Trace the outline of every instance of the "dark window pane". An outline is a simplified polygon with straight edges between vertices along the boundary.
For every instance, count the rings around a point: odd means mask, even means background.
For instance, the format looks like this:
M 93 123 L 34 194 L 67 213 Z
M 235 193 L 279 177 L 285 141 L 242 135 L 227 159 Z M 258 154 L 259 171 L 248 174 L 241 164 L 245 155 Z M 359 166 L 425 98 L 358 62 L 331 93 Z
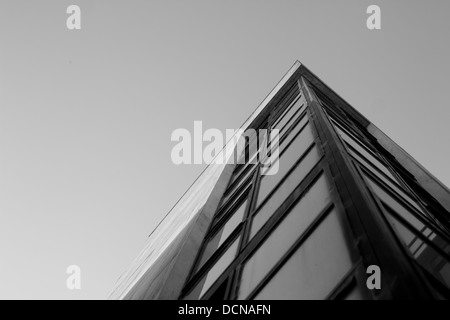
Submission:
M 249 164 L 237 179 L 232 181 L 229 186 L 227 190 L 226 195 L 229 196 L 243 184 L 248 182 L 247 179 L 252 175 L 255 173 L 256 165 L 253 164 Z M 228 198 L 229 197 L 225 198 L 228 199 Z
M 245 177 L 238 182 L 234 185 L 231 185 L 228 190 L 222 201 L 222 203 L 221 208 L 225 205 L 229 206 L 228 202 L 230 201 L 230 203 L 234 202 L 238 199 L 239 199 L 241 195 L 247 191 L 252 182 L 252 176 L 253 176 L 255 172 L 254 168 L 251 168 L 246 174 L 245 172 Z M 240 190 L 237 193 L 236 190 Z M 229 200 L 233 198 L 231 201 Z
M 227 191 L 228 193 L 232 193 L 235 190 L 243 183 L 247 182 L 247 180 L 255 171 L 256 165 L 252 164 L 249 164 L 244 172 L 242 172 L 242 175 L 237 178 L 230 186 Z
M 280 144 L 280 152 L 283 152 L 288 144 L 294 139 L 301 130 L 307 123 L 308 121 L 308 117 L 305 115 L 294 128 L 290 131 L 288 135 L 283 141 L 283 138 Z
M 294 139 L 298 137 L 298 134 L 304 127 L 308 122 L 308 118 L 305 114 L 302 118 L 288 134 L 288 136 L 284 138 L 280 138 L 279 142 L 279 146 L 271 146 L 271 150 L 276 150 L 277 147 L 279 147 L 279 153 L 282 154 L 286 148 Z M 263 158 L 260 158 L 264 160 L 269 156 L 267 155 L 263 155 L 262 153 L 261 157 Z
M 224 283 L 211 295 L 208 300 L 215 301 L 223 301 L 225 298 L 228 282 L 229 281 L 224 281 Z
M 301 162 L 297 166 L 285 181 L 279 186 L 277 190 L 263 206 L 259 210 L 253 219 L 251 230 L 251 239 L 270 218 L 273 214 L 282 204 L 319 161 L 320 157 L 317 147 L 313 147 Z M 318 198 L 315 200 L 321 200 L 322 206 L 318 205 L 317 209 L 323 208 L 323 205 L 328 203 L 329 199 L 326 192 L 323 199 Z M 271 192 L 270 186 L 265 185 L 263 190 L 267 189 L 266 193 Z M 266 176 L 263 181 L 268 178 L 271 176 Z
M 232 179 L 231 184 L 239 178 L 240 178 L 243 173 L 244 175 L 244 172 L 248 172 L 249 168 L 256 167 L 254 166 L 258 164 L 258 160 L 257 155 L 256 153 L 248 162 L 248 163 L 240 165 L 236 168 L 236 170 L 233 175 Z
M 240 138 L 239 142 L 236 148 L 236 152 L 239 153 L 236 164 L 245 164 L 257 154 L 258 148 L 258 131 L 249 129 L 245 132 Z
M 237 238 L 234 242 L 225 252 L 221 257 L 214 265 L 206 275 L 200 282 L 183 300 L 196 300 L 201 298 L 209 289 L 228 267 L 232 262 L 236 256 L 238 251 L 239 242 L 240 238 Z
M 330 199 L 329 185 L 324 175 L 322 175 L 305 195 L 281 223 L 265 241 L 261 247 L 256 252 L 247 262 L 243 270 L 239 295 L 239 299 L 246 299 L 251 292 L 291 247 L 300 236 L 307 229 L 324 207 L 324 203 L 329 203 Z
M 301 115 L 306 116 L 303 113 L 306 108 L 304 103 L 301 107 L 301 109 L 289 120 L 281 131 L 281 134 L 283 138 L 289 130 L 293 125 L 299 118 Z M 304 121 L 305 120 L 303 116 L 302 121 Z
M 306 103 L 305 105 L 304 99 L 300 98 L 291 106 L 278 122 L 273 125 L 272 128 L 281 130 L 289 123 L 287 122 L 293 123 L 290 121 L 294 120 L 292 118 L 296 113 L 296 118 L 305 108 Z
M 363 142 L 363 138 L 352 130 L 341 124 L 333 119 L 331 121 L 334 126 L 339 132 L 339 134 L 341 134 L 362 145 L 367 148 L 369 152 L 373 152 L 373 150 Z
M 243 220 L 247 203 L 247 201 L 244 201 L 235 212 L 231 216 L 221 229 L 218 231 L 208 243 L 203 253 L 202 259 L 197 268 L 197 270 L 201 268 L 204 264 L 229 237 L 236 229 Z
M 275 112 L 274 116 L 277 119 L 273 119 L 276 125 L 278 121 L 279 123 L 291 109 L 292 107 L 301 97 L 300 91 L 297 85 L 288 94 L 285 97 L 279 104 L 276 111 Z M 281 112 L 278 111 L 283 109 L 283 107 L 287 107 Z
M 395 201 L 397 203 L 397 201 L 393 200 L 393 198 L 385 191 L 371 178 L 366 175 L 367 180 L 369 184 L 373 189 L 376 194 L 386 203 L 390 204 L 391 201 Z M 397 187 L 390 183 L 390 187 L 399 195 L 417 210 L 423 213 L 423 211 L 421 207 L 409 196 L 404 192 Z
M 390 195 L 374 182 L 369 180 L 371 186 L 384 205 L 390 210 L 394 211 L 402 218 L 408 222 L 412 227 L 432 241 L 443 248 L 447 245 L 447 242 L 445 241 L 424 224 L 418 217 L 397 200 Z M 413 255 L 417 253 L 421 249 L 422 241 L 416 237 L 412 238 L 407 238 L 412 236 L 411 232 L 401 225 L 395 224 L 391 221 L 394 225 L 395 228 L 407 245 Z
M 255 300 L 312 300 L 325 299 L 351 268 L 352 264 L 350 254 L 345 239 L 343 231 L 336 213 L 334 209 L 325 220 L 319 225 L 315 231 L 268 283 L 256 297 Z
M 356 286 L 356 287 L 352 289 L 352 291 L 343 299 L 346 300 L 364 300 L 364 297 L 362 291 L 359 287 Z
M 374 191 L 386 207 L 388 213 L 387 218 L 398 236 L 402 241 L 414 259 L 440 281 L 450 288 L 450 280 L 449 276 L 446 272 L 450 267 L 448 261 L 435 250 L 425 243 L 417 234 L 423 234 L 427 238 L 431 241 L 444 252 L 450 254 L 450 247 L 448 242 L 429 228 L 410 211 L 403 205 L 390 195 L 373 181 L 369 179 L 368 180 Z M 418 232 L 416 234 L 412 232 L 398 219 L 391 214 L 391 211 L 395 213 L 402 218 L 412 227 Z
M 450 265 L 449 261 L 435 250 L 420 239 L 400 222 L 392 216 L 388 215 L 388 219 L 396 232 L 415 260 L 426 270 L 438 280 L 450 289 Z M 444 247 L 443 249 L 446 253 L 450 254 L 450 246 L 442 239 L 433 233 L 430 238 L 437 246 Z
M 358 143 L 342 133 L 341 132 L 341 136 L 344 140 L 347 143 L 362 155 L 370 162 L 375 164 L 379 164 L 380 162 L 373 153 L 370 152 Z M 384 173 L 389 176 L 393 175 L 383 166 L 379 166 L 379 169 Z
M 372 164 L 389 177 L 395 181 L 396 179 L 388 169 L 371 150 L 364 147 L 364 143 L 360 140 L 346 132 L 339 126 L 335 125 L 335 128 L 338 133 L 343 139 L 346 142 L 357 151 L 361 155 L 366 158 L 368 162 Z
M 283 153 L 278 161 L 279 170 L 276 174 L 272 175 L 264 175 L 271 169 L 269 168 L 262 169 L 262 175 L 264 176 L 262 181 L 257 204 L 259 206 L 267 196 L 282 179 L 289 171 L 305 152 L 308 148 L 314 141 L 314 140 L 310 126 L 308 124 L 304 129 L 297 137 L 287 150 Z
M 377 170 L 373 168 L 376 167 L 388 177 L 398 184 L 397 180 L 391 172 L 380 162 L 374 158 L 371 160 L 375 162 L 370 162 L 365 158 L 351 148 L 347 148 L 347 149 L 350 155 L 367 168 L 372 172 L 378 176 L 380 176 L 380 175 Z

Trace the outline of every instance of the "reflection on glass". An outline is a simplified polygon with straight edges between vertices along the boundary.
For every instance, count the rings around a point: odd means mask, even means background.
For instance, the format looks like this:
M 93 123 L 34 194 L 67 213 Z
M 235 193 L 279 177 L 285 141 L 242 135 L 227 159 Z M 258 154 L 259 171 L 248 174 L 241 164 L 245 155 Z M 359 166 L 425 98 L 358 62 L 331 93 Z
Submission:
M 361 155 L 367 159 L 369 163 L 374 165 L 381 171 L 389 177 L 395 181 L 396 181 L 395 177 L 392 174 L 388 169 L 378 158 L 372 151 L 362 146 L 365 145 L 359 139 L 345 131 L 339 126 L 335 125 L 336 130 L 343 139 Z
M 413 227 L 418 231 L 424 234 L 427 238 L 433 239 L 437 236 L 428 228 L 409 210 L 397 200 L 380 187 L 378 184 L 368 178 L 368 181 L 376 195 L 379 197 L 383 204 L 389 208 L 394 211 L 405 220 Z M 404 240 L 411 233 L 406 232 L 403 235 Z M 412 244 L 412 239 L 409 239 L 408 244 Z M 399 226 L 399 231 L 402 230 Z
M 308 117 L 305 115 L 293 129 L 289 133 L 287 137 L 285 139 L 284 136 L 280 144 L 280 152 L 282 152 L 285 150 L 286 146 L 290 144 L 297 135 L 308 122 Z
M 270 218 L 276 210 L 277 210 L 293 191 L 314 167 L 320 159 L 320 155 L 317 147 L 313 147 L 301 162 L 297 166 L 291 174 L 287 177 L 270 198 L 259 210 L 253 219 L 252 224 L 250 237 L 252 238 Z M 262 192 L 268 193 L 272 190 L 269 184 L 262 186 Z M 320 200 L 326 204 L 329 199 L 326 192 L 324 198 Z M 264 178 L 264 180 L 270 176 Z M 318 209 L 321 206 L 317 206 Z
M 213 294 L 208 298 L 208 300 L 213 301 L 223 301 L 225 298 L 226 293 L 228 284 L 228 281 L 223 281 L 223 282 L 219 287 L 219 288 L 215 290 Z
M 284 136 L 286 132 L 282 134 L 284 135 L 283 136 L 280 140 L 279 145 L 280 154 L 284 153 L 283 152 L 286 148 L 294 139 L 294 138 L 298 137 L 298 134 L 304 127 L 308 122 L 308 118 L 305 114 L 302 118 L 289 133 L 286 137 Z M 262 159 L 266 159 L 268 155 L 262 155 Z M 272 150 L 276 150 L 276 149 L 272 147 Z
M 350 155 L 367 168 L 372 172 L 378 176 L 383 177 L 382 179 L 386 180 L 384 177 L 379 174 L 377 170 L 374 169 L 374 167 L 378 168 L 380 170 L 390 178 L 398 184 L 397 180 L 393 175 L 382 163 L 375 159 L 371 159 L 376 162 L 371 163 L 361 156 L 355 151 L 350 147 L 347 149 Z
M 221 207 L 222 207 L 227 204 L 231 197 L 235 195 L 234 200 L 235 201 L 245 192 L 248 190 L 248 186 L 252 183 L 252 178 L 251 178 L 255 172 L 254 168 L 251 168 L 245 175 L 245 177 L 235 184 L 230 186 L 223 200 L 222 199 L 222 203 Z M 240 188 L 242 189 L 237 193 L 237 194 L 234 192 Z
M 257 205 L 259 206 L 262 202 L 273 189 L 282 179 L 287 173 L 301 157 L 305 152 L 311 144 L 313 144 L 314 140 L 310 126 L 308 124 L 304 129 L 297 137 L 287 150 L 281 156 L 278 160 L 279 164 L 279 170 L 276 174 L 272 175 L 263 175 L 271 169 L 269 168 L 263 169 L 262 173 L 263 177 L 260 190 L 258 197 Z
M 390 184 L 390 187 L 399 195 L 411 205 L 420 212 L 424 213 L 423 212 L 422 208 L 409 196 L 399 188 L 392 184 Z M 393 198 L 385 192 L 373 179 L 366 175 L 365 175 L 370 186 L 372 187 L 379 197 L 383 199 L 388 198 L 388 199 Z
M 252 129 L 245 131 L 243 135 L 239 138 L 241 139 L 238 144 L 236 148 L 236 152 L 240 152 L 240 153 L 237 158 L 238 159 L 237 164 L 242 164 L 247 163 L 246 160 L 250 162 L 249 160 L 253 158 L 257 153 L 258 149 L 258 134 L 256 130 L 250 130 Z M 245 144 L 245 148 L 241 147 L 241 143 L 243 147 Z
M 229 237 L 236 229 L 241 222 L 243 221 L 246 207 L 247 201 L 244 201 L 239 207 L 231 216 L 221 229 L 220 229 L 208 243 L 203 253 L 202 259 L 197 268 L 197 270 L 201 268 L 204 264 Z
M 300 96 L 296 96 L 287 108 L 285 109 L 281 115 L 277 116 L 278 118 L 272 126 L 272 128 L 279 128 L 281 131 L 281 128 L 285 125 L 281 125 L 280 122 L 284 121 L 284 124 L 291 117 L 295 112 L 301 104 L 300 105 L 298 104 L 300 100 L 302 100 Z M 294 111 L 291 110 L 295 109 L 294 110 Z
M 306 104 L 303 103 L 300 108 L 294 116 L 287 122 L 282 131 L 283 137 L 286 133 L 298 119 L 298 117 L 302 115 L 306 108 Z M 304 120 L 303 118 L 302 122 Z
M 343 231 L 336 212 L 333 210 L 311 235 L 268 283 L 256 297 L 255 300 L 314 300 L 325 299 L 343 278 L 352 266 L 351 258 L 346 243 Z
M 232 183 L 242 176 L 241 175 L 245 172 L 249 172 L 247 171 L 250 167 L 251 168 L 258 164 L 258 154 L 255 154 L 249 161 L 248 163 L 244 164 L 240 164 L 239 166 L 233 175 L 232 179 Z
M 450 273 L 446 273 L 450 268 L 449 262 L 435 250 L 428 245 L 414 233 L 409 230 L 403 223 L 389 213 L 387 218 L 395 231 L 413 257 L 421 265 L 440 281 L 450 288 Z M 376 194 L 380 199 L 388 212 L 394 212 L 406 221 L 412 227 L 431 241 L 439 248 L 443 251 L 450 254 L 450 246 L 448 242 L 431 230 L 409 210 L 384 190 L 376 183 L 372 180 L 368 178 L 367 180 Z
M 251 292 L 290 248 L 301 235 L 311 224 L 315 220 L 318 215 L 330 201 L 329 186 L 323 173 L 307 193 L 291 211 L 281 223 L 265 241 L 252 257 L 248 260 L 244 267 L 241 282 L 239 296 L 240 299 L 246 299 Z
M 237 254 L 239 243 L 240 238 L 237 238 L 231 246 L 226 251 L 222 256 L 214 265 L 207 274 L 200 282 L 184 299 L 187 300 L 196 300 L 201 298 L 217 280 L 233 261 Z
M 358 136 L 360 135 L 356 133 L 351 129 L 349 129 L 345 126 L 341 124 L 333 119 L 331 119 L 331 121 L 336 129 L 340 132 L 339 133 L 344 135 L 348 137 L 358 143 L 365 146 L 365 143 L 362 142 L 362 139 Z M 370 153 L 371 152 L 373 151 L 369 149 Z
M 410 252 L 411 254 L 418 263 L 438 280 L 450 289 L 450 262 L 434 249 L 425 243 L 407 228 L 398 220 L 389 214 L 387 217 L 396 232 Z M 446 253 L 450 254 L 450 246 L 440 237 L 432 233 L 432 240 L 429 236 L 429 239 L 439 247 L 443 248 Z
M 298 99 L 295 103 L 281 119 L 271 128 L 275 129 L 279 129 L 281 131 L 284 127 L 288 128 L 288 126 L 285 126 L 289 123 L 292 124 L 292 123 L 304 109 L 305 105 L 302 99 Z M 293 117 L 295 113 L 296 117 Z
M 364 300 L 363 293 L 361 289 L 357 286 L 355 286 L 352 290 L 344 299 L 345 300 Z

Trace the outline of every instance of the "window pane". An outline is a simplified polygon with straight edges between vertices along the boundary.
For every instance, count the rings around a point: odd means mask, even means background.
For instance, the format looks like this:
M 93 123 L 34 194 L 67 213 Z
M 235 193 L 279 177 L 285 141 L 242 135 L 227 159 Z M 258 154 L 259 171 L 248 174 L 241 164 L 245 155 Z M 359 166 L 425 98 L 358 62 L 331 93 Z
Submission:
M 448 244 L 443 238 L 431 230 L 409 210 L 375 183 L 374 181 L 368 180 L 373 189 L 388 211 L 391 210 L 398 214 L 402 218 L 408 222 L 412 227 L 439 246 L 446 252 L 446 248 Z M 399 222 L 388 217 L 389 220 L 400 237 L 413 255 L 420 255 L 421 251 L 423 251 L 423 241 L 418 238 Z
M 398 236 L 402 241 L 414 259 L 440 281 L 450 288 L 450 279 L 445 270 L 450 267 L 448 261 L 435 250 L 428 245 L 414 233 L 409 230 L 402 222 L 389 213 L 386 217 L 392 226 Z M 368 180 L 374 191 L 386 207 L 388 212 L 393 211 L 410 224 L 410 226 L 417 230 L 417 234 L 421 233 L 443 251 L 450 254 L 450 246 L 446 240 L 431 230 L 409 210 L 375 183 L 368 179 Z
M 255 164 L 249 164 L 246 169 L 238 178 L 239 179 L 234 180 L 232 184 L 230 185 L 228 191 L 227 189 L 227 193 L 232 193 L 237 189 L 238 189 L 241 184 L 247 182 L 247 180 L 250 176 L 254 174 L 256 166 Z
M 297 135 L 306 124 L 307 124 L 308 120 L 308 116 L 305 115 L 299 122 L 292 130 L 284 140 L 282 139 L 281 143 L 280 144 L 280 149 L 282 153 L 286 147 Z
M 282 135 L 284 136 L 286 133 L 298 119 L 300 115 L 301 116 L 302 115 L 306 108 L 306 104 L 303 103 L 300 108 L 297 112 L 286 124 L 282 130 Z M 305 119 L 302 119 L 302 121 L 305 121 Z
M 249 187 L 244 188 L 242 192 L 241 192 L 225 206 L 219 212 L 216 216 L 214 222 L 214 224 L 217 224 L 222 217 L 227 211 L 228 210 L 234 206 L 240 201 L 245 198 L 248 198 L 248 194 L 251 188 L 251 185 L 247 186 Z
M 247 203 L 247 201 L 245 201 L 232 216 L 226 223 L 221 232 L 219 243 L 219 245 L 220 245 L 225 242 L 225 241 L 232 233 L 243 220 Z
M 374 190 L 377 195 L 385 202 L 390 202 L 392 198 L 389 194 L 385 191 L 372 179 L 366 175 L 365 175 L 369 184 Z M 419 205 L 411 198 L 404 192 L 397 187 L 391 184 L 390 186 L 395 190 L 397 194 L 398 194 L 405 200 L 414 207 L 414 208 L 423 213 L 423 211 Z
M 312 300 L 325 299 L 343 278 L 352 266 L 351 259 L 342 228 L 340 224 L 339 219 L 334 209 L 317 229 L 296 252 L 262 290 L 254 300 Z
M 376 171 L 373 167 L 379 168 L 378 169 L 380 170 L 390 178 L 397 183 L 398 183 L 398 181 L 388 169 L 378 161 L 375 159 L 371 159 L 376 162 L 371 163 L 361 156 L 351 148 L 347 148 L 348 151 L 350 155 L 354 158 L 360 163 L 367 168 L 372 172 L 378 176 L 380 176 L 380 175 L 377 170 Z
M 232 196 L 234 196 L 234 201 L 240 197 L 243 193 L 247 191 L 252 182 L 252 178 L 250 178 L 255 172 L 252 167 L 247 173 L 246 173 L 244 178 L 242 179 L 235 185 L 230 186 L 230 188 L 227 192 L 223 200 L 222 199 L 222 203 L 221 207 L 223 207 L 229 201 Z M 239 192 L 235 193 L 241 186 L 243 186 L 241 190 Z
M 270 218 L 273 214 L 282 204 L 319 161 L 320 157 L 317 147 L 313 147 L 302 161 L 297 166 L 285 181 L 279 186 L 277 190 L 263 206 L 259 210 L 253 219 L 251 230 L 251 237 L 253 237 Z M 321 208 L 329 202 L 328 192 L 324 192 L 324 198 L 315 200 L 321 200 L 323 206 L 316 206 Z M 266 194 L 271 191 L 271 187 L 266 185 L 264 191 Z M 266 176 L 263 181 L 270 177 Z M 323 190 L 327 190 L 325 187 Z
M 292 98 L 290 105 L 285 109 L 281 115 L 277 115 L 278 118 L 272 126 L 272 128 L 280 129 L 281 130 L 286 122 L 295 112 L 301 105 L 299 102 L 301 99 L 302 101 L 301 96 L 296 96 L 293 100 Z M 285 122 L 282 125 L 281 122 Z
M 344 299 L 345 300 L 364 300 L 363 294 L 360 288 L 359 287 L 355 287 Z
M 450 289 L 450 262 L 435 250 L 421 240 L 417 238 L 417 236 L 408 229 L 399 221 L 389 214 L 388 219 L 393 226 L 395 231 L 408 249 L 416 261 L 425 269 L 438 280 Z M 445 248 L 443 249 L 446 253 L 450 253 L 450 246 L 437 236 L 434 236 L 433 242 L 439 246 Z
M 291 118 L 297 113 L 296 118 L 304 109 L 305 105 L 304 100 L 300 98 L 295 103 L 287 112 L 272 128 L 282 130 L 288 122 L 292 121 Z
M 237 164 L 243 164 L 247 161 L 253 158 L 256 154 L 258 150 L 258 131 L 250 129 L 245 132 L 241 137 L 237 147 L 236 148 L 236 152 L 240 152 L 237 158 Z M 245 146 L 244 149 L 241 147 Z
M 412 232 L 408 230 L 405 226 L 396 220 L 389 216 L 387 217 L 396 232 L 403 241 L 406 246 L 408 246 L 415 241 L 416 238 Z
M 239 165 L 239 166 L 234 173 L 232 178 L 232 182 L 236 181 L 239 177 L 240 178 L 243 173 L 246 172 L 247 169 L 253 167 L 258 164 L 258 157 L 257 159 L 258 154 L 256 154 L 245 164 L 243 164 Z
M 363 141 L 362 137 L 358 136 L 360 135 L 356 133 L 350 129 L 349 129 L 343 125 L 333 119 L 331 121 L 338 132 L 340 134 L 344 136 L 345 136 L 351 140 L 356 142 L 361 145 L 368 148 L 369 150 L 367 151 L 372 152 L 373 152 L 370 148 L 366 146 L 366 145 Z
M 363 156 L 367 161 L 376 167 L 387 176 L 396 181 L 396 179 L 386 166 L 381 163 L 380 160 L 371 153 L 354 142 L 354 144 L 348 144 L 347 146 L 349 145 L 355 149 L 357 150 L 359 156 Z M 348 148 L 346 149 L 350 150 L 352 149 Z M 353 155 L 355 154 L 354 152 Z
M 275 109 L 275 115 L 278 119 L 282 118 L 281 114 L 286 114 L 291 106 L 294 104 L 301 95 L 300 88 L 298 84 L 294 84 L 279 102 L 276 108 Z
M 228 284 L 228 281 L 224 281 L 216 291 L 210 296 L 208 300 L 213 301 L 223 301 L 225 298 L 227 288 Z
M 386 175 L 391 178 L 395 181 L 396 179 L 388 169 L 378 158 L 372 151 L 362 146 L 365 144 L 355 137 L 348 134 L 342 130 L 339 126 L 335 125 L 335 129 L 344 140 L 352 147 L 364 157 L 368 160 L 368 162 L 374 165 Z
M 280 112 L 276 112 L 275 117 L 276 115 L 277 119 L 276 118 L 272 127 L 273 128 L 284 118 L 287 113 L 289 113 L 292 108 L 292 107 L 300 98 L 299 94 L 298 94 L 294 97 L 291 96 L 291 97 L 289 106 L 281 113 Z M 281 103 L 285 105 L 290 101 L 288 99 L 285 99 L 284 103 Z
M 196 300 L 201 298 L 229 266 L 237 255 L 240 237 L 235 240 L 235 241 L 215 264 L 197 286 L 192 290 L 190 294 L 185 297 L 184 300 Z
M 296 138 L 298 134 L 308 122 L 308 117 L 305 115 L 295 126 L 289 133 L 287 137 L 284 138 L 284 134 L 288 132 L 283 133 L 283 138 L 280 137 L 279 144 L 279 151 L 281 155 L 286 148 L 287 144 L 288 145 Z M 264 159 L 269 155 L 261 155 L 263 160 Z M 275 148 L 271 148 L 271 149 L 276 150 Z
M 224 225 L 214 236 L 208 243 L 203 253 L 202 259 L 197 268 L 197 270 L 201 268 L 204 264 L 228 238 L 236 229 L 241 222 L 243 221 L 246 207 L 248 201 L 244 201 L 236 211 L 229 219 Z
M 257 205 L 259 206 L 267 196 L 282 179 L 300 158 L 305 152 L 308 148 L 312 144 L 314 140 L 310 126 L 308 124 L 304 129 L 289 148 L 283 153 L 278 161 L 279 163 L 279 171 L 274 175 L 265 175 L 262 180 L 261 185 L 260 191 L 258 197 Z M 271 169 L 267 168 L 262 171 L 263 175 Z
M 245 299 L 289 249 L 295 242 L 317 217 L 324 207 L 324 203 L 329 203 L 329 186 L 323 174 L 281 223 L 265 241 L 261 247 L 256 252 L 248 261 L 245 265 L 242 276 L 239 295 L 239 299 Z

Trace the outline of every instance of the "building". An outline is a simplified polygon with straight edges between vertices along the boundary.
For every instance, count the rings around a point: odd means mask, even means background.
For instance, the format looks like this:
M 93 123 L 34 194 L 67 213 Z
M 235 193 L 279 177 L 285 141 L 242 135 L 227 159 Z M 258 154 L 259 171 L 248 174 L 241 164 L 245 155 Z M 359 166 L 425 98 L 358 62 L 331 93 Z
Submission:
M 280 299 L 445 299 L 450 297 L 450 191 L 394 142 L 301 64 L 297 62 L 245 123 L 242 129 L 280 129 L 280 167 L 277 175 L 264 175 L 264 170 L 250 158 L 261 157 L 249 147 L 258 139 L 248 139 L 246 153 L 239 155 L 247 160 L 244 164 L 210 165 L 151 235 L 146 246 L 130 270 L 123 275 L 111 295 L 110 299 L 183 299 L 187 300 Z M 381 287 L 369 289 L 367 284 L 373 270 L 371 266 L 379 267 Z M 234 150 L 235 146 L 231 141 L 226 148 Z

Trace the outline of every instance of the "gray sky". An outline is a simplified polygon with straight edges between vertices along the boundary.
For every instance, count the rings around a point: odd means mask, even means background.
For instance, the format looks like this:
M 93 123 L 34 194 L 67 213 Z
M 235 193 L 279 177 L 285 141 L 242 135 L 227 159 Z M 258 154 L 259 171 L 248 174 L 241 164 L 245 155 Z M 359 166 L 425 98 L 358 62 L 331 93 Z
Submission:
M 127 269 L 142 247 L 147 236 L 202 170 L 202 166 L 174 166 L 170 160 L 172 131 L 179 128 L 192 129 L 194 120 L 202 120 L 205 128 L 238 128 L 293 64 L 298 59 L 446 184 L 450 185 L 448 111 L 448 84 L 450 47 L 448 43 L 450 0 L 420 1 L 320 1 L 316 0 L 244 1 L 44 0 L 38 1 L 0 0 L 0 238 L 0 299 L 104 299 L 120 275 Z M 366 27 L 366 7 L 376 3 L 382 8 L 382 31 L 369 31 Z M 69 31 L 66 27 L 66 8 L 73 3 L 82 8 L 82 31 Z M 66 290 L 66 267 L 74 264 L 82 267 L 82 291 Z

